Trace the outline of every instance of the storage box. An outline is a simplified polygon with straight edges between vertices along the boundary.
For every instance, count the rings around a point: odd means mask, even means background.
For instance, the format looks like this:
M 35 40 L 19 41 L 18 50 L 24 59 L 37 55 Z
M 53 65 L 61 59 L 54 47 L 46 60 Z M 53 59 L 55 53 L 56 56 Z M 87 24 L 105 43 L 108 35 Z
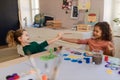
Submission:
M 90 26 L 86 24 L 80 24 L 78 25 L 77 26 L 77 31 L 89 31 L 90 30 Z
M 46 22 L 47 27 L 52 28 L 61 28 L 62 26 L 62 25 L 61 21 L 53 20 L 49 20 L 51 21 L 47 21 L 47 24 Z

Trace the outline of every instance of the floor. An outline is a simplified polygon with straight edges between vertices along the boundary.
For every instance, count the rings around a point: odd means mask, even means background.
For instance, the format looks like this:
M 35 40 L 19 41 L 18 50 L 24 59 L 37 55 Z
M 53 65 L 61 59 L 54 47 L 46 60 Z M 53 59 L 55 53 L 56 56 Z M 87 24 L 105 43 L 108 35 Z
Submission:
M 1 49 L 9 47 L 6 45 L 2 45 L 4 46 L 0 46 L 0 50 Z
M 20 57 L 17 52 L 17 49 L 15 48 L 9 48 L 5 45 L 6 46 L 0 46 L 0 62 L 5 62 L 6 61 L 15 59 Z

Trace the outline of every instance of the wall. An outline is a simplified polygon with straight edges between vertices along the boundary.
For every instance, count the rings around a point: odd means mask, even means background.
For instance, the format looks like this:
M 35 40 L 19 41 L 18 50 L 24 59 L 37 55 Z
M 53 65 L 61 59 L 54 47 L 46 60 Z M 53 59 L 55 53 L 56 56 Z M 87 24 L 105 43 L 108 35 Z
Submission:
M 0 0 L 0 45 L 6 45 L 7 44 L 6 41 L 6 36 L 9 30 L 15 30 L 19 28 L 19 24 L 18 9 L 18 1 L 16 0 Z
M 79 11 L 80 14 L 79 15 L 78 19 L 76 20 L 70 18 L 70 10 L 68 14 L 65 13 L 65 9 L 64 11 L 61 7 L 62 5 L 62 1 L 64 0 L 49 0 L 51 1 L 47 0 L 40 0 L 40 5 L 41 11 L 40 9 L 41 12 L 47 14 L 45 15 L 50 15 L 55 17 L 56 20 L 61 20 L 63 25 L 63 27 L 71 28 L 73 25 L 74 24 L 78 22 L 78 21 L 82 23 L 84 22 L 83 19 L 84 21 L 84 17 L 85 13 L 84 15 L 85 12 L 83 11 Z M 102 4 L 104 4 L 104 0 L 91 0 L 91 10 L 98 10 L 99 12 L 99 21 L 102 21 L 103 19 L 103 9 L 104 5 Z M 72 1 L 76 1 L 78 0 L 74 0 Z

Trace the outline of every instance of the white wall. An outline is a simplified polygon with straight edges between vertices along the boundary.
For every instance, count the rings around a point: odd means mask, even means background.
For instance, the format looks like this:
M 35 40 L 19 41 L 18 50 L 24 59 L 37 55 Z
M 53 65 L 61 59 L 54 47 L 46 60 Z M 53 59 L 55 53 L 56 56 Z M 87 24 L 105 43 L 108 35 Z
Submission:
M 79 11 L 79 18 L 76 20 L 70 18 L 71 13 L 70 10 L 68 14 L 65 13 L 65 10 L 62 9 L 62 1 L 64 0 L 49 0 L 51 1 L 47 0 L 40 0 L 40 5 L 41 11 L 39 11 L 48 15 L 54 16 L 56 18 L 54 19 L 61 20 L 63 27 L 71 28 L 73 25 L 75 23 L 79 21 L 83 23 L 84 23 L 83 19 L 84 21 L 85 11 Z M 104 4 L 104 0 L 91 0 L 91 10 L 98 10 L 99 12 L 99 21 L 102 21 L 103 19 L 103 12 Z M 78 0 L 74 0 L 72 1 L 76 1 Z

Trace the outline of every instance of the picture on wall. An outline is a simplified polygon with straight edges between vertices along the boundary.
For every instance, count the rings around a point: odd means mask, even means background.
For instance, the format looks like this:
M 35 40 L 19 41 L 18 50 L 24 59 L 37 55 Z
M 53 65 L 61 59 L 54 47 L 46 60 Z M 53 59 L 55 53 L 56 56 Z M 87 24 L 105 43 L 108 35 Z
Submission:
M 85 23 L 92 26 L 96 24 L 98 21 L 98 12 L 96 11 L 91 11 L 87 12 L 87 13 L 85 17 Z
M 67 9 L 67 10 L 71 9 L 72 4 L 72 0 L 63 0 L 62 10 L 63 9 Z
M 90 0 L 78 0 L 78 9 L 81 10 L 86 10 L 90 9 Z
M 74 19 L 78 19 L 78 7 L 76 6 L 72 6 L 71 14 L 71 18 Z

